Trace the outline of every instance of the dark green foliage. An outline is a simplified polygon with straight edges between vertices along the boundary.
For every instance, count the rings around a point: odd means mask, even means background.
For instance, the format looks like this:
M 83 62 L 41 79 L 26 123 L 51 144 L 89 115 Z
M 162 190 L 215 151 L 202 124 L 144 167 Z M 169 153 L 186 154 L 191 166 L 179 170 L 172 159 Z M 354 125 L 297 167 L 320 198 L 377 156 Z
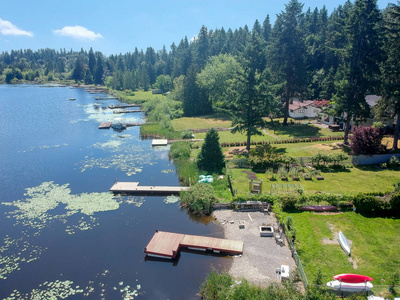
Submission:
M 385 49 L 386 58 L 384 61 L 382 71 L 383 75 L 382 86 L 383 84 L 382 94 L 383 96 L 378 106 L 381 110 L 380 114 L 383 115 L 387 114 L 393 116 L 397 115 L 395 133 L 393 139 L 393 149 L 397 149 L 398 141 L 400 133 L 400 50 L 399 46 L 400 42 L 400 7 L 399 2 L 396 4 L 389 4 L 384 16 L 384 20 L 386 36 L 384 51 Z
M 302 28 L 303 10 L 303 5 L 296 0 L 292 0 L 285 6 L 285 10 L 278 15 L 272 31 L 269 49 L 271 68 L 274 72 L 275 79 L 279 87 L 277 85 L 277 93 L 280 97 L 283 103 L 283 107 L 284 125 L 287 125 L 287 121 L 289 114 L 289 101 L 294 97 L 302 93 L 307 85 L 306 67 L 305 62 L 305 49 L 304 32 Z
M 187 186 L 191 185 L 196 184 L 200 174 L 196 163 L 189 159 L 190 160 L 184 159 L 176 159 L 174 160 L 174 164 L 176 167 L 177 171 L 179 175 L 179 179 L 182 184 Z
M 386 201 L 380 198 L 375 196 L 362 194 L 358 194 L 357 196 L 353 197 L 352 201 L 356 208 L 356 211 L 360 213 L 374 214 L 378 214 L 378 215 L 388 211 L 390 207 L 389 203 Z
M 209 214 L 212 212 L 212 208 L 213 204 L 217 202 L 217 199 L 213 188 L 210 184 L 202 183 L 198 183 L 190 187 L 189 191 L 181 192 L 181 204 L 188 208 L 191 211 L 197 214 Z
M 172 144 L 169 153 L 169 157 L 173 159 L 189 159 L 191 150 L 190 145 L 188 142 L 176 142 Z
M 202 283 L 201 288 L 201 295 L 202 299 L 216 300 L 219 299 L 229 299 L 231 292 L 230 287 L 234 282 L 233 278 L 229 274 L 225 273 L 221 273 L 211 272 L 206 278 L 204 282 Z
M 197 158 L 197 164 L 200 170 L 203 170 L 211 174 L 214 173 L 221 174 L 223 169 L 225 168 L 225 163 L 224 156 L 222 152 L 222 149 L 219 143 L 219 137 L 218 133 L 215 129 L 211 129 L 206 133 L 205 141 Z
M 392 211 L 395 215 L 400 216 L 400 192 L 396 192 L 391 196 L 390 203 L 390 207 Z

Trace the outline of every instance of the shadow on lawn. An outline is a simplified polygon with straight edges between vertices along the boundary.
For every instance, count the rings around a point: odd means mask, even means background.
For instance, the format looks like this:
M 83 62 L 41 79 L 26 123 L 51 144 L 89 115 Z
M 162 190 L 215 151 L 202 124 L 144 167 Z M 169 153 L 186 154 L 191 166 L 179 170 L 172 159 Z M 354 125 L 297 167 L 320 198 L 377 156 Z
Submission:
M 308 124 L 300 124 L 284 126 L 282 125 L 275 125 L 274 127 L 268 123 L 267 128 L 273 130 L 274 130 L 274 134 L 279 135 L 288 135 L 295 138 L 308 137 L 322 137 L 323 135 L 321 132 L 321 128 Z

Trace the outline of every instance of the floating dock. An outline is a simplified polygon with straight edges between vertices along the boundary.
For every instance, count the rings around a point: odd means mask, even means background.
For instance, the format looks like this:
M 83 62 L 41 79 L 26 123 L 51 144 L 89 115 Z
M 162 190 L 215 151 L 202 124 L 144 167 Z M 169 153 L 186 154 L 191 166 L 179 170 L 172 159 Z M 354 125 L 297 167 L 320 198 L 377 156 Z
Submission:
M 148 123 L 144 122 L 146 123 L 124 123 L 120 124 L 124 127 L 128 127 L 139 126 L 146 124 L 150 124 L 152 123 Z M 103 122 L 99 125 L 99 129 L 110 129 L 108 128 L 112 127 L 112 122 Z
M 144 110 L 138 109 L 136 110 L 114 110 L 113 113 L 116 114 L 132 113 L 144 112 L 142 111 Z
M 168 140 L 166 139 L 153 139 L 152 142 L 152 146 L 167 146 L 168 144 Z
M 109 190 L 115 194 L 121 194 L 119 193 L 127 194 L 131 194 L 146 195 L 150 194 L 163 195 L 167 195 L 180 194 L 181 191 L 185 191 L 189 190 L 189 187 L 179 186 L 139 186 L 139 182 L 116 182 Z
M 242 254 L 243 252 L 243 242 L 231 240 L 209 237 L 183 234 L 159 231 L 157 230 L 148 244 L 145 249 L 144 252 L 149 256 L 168 259 L 174 259 L 177 255 L 181 247 L 192 250 L 211 251 L 215 253 L 225 253 L 233 255 Z
M 103 122 L 99 125 L 99 129 L 109 129 L 112 125 L 112 123 L 110 122 Z
M 108 108 L 111 109 L 125 108 L 134 107 L 140 107 L 140 105 L 136 104 L 123 104 L 121 105 L 109 105 Z

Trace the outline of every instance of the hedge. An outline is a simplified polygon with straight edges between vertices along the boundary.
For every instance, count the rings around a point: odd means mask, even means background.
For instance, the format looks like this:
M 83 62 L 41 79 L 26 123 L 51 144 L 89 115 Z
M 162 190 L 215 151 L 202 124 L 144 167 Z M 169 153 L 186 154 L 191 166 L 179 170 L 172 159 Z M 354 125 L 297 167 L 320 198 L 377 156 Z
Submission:
M 255 141 L 251 142 L 251 145 L 256 145 L 273 144 L 277 144 L 298 143 L 304 143 L 311 142 L 324 141 L 328 141 L 343 140 L 344 136 L 332 136 L 330 137 L 319 137 L 301 138 L 285 139 L 281 139 L 269 141 Z M 222 142 L 224 143 L 220 143 L 221 147 L 232 147 L 245 146 L 248 144 L 245 142 Z

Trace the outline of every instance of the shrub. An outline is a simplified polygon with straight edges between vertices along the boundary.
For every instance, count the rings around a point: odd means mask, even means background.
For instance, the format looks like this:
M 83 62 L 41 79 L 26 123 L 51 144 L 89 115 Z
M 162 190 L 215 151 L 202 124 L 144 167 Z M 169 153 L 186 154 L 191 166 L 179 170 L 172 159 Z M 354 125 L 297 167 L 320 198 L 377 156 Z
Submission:
M 400 161 L 396 156 L 392 156 L 389 160 L 387 164 L 390 168 L 394 168 L 393 169 L 398 167 L 400 165 Z
M 172 159 L 189 159 L 191 151 L 190 144 L 187 142 L 176 142 L 172 144 L 169 153 L 169 158 Z
M 182 133 L 182 139 L 192 139 L 193 135 L 193 132 L 191 131 L 185 131 L 183 132 Z
M 295 208 L 299 201 L 299 196 L 296 194 L 282 194 L 280 195 L 279 196 L 279 200 L 277 200 L 281 203 L 283 211 L 284 210 L 290 210 L 295 209 Z
M 383 137 L 383 133 L 380 129 L 371 127 L 358 126 L 352 129 L 352 136 L 349 138 L 351 141 L 350 147 L 353 155 L 373 155 L 382 152 L 382 147 L 381 142 Z
M 191 211 L 197 214 L 209 214 L 212 212 L 212 208 L 213 204 L 217 202 L 217 199 L 213 188 L 211 185 L 203 183 L 198 183 L 193 185 L 189 190 L 181 193 L 181 204 L 186 207 Z
M 389 203 L 375 196 L 363 194 L 357 194 L 353 199 L 353 204 L 355 205 L 357 212 L 366 213 L 378 213 L 378 214 L 388 210 L 389 208 Z
M 393 213 L 397 215 L 399 215 L 400 213 L 400 193 L 398 192 L 396 193 L 394 193 L 391 198 L 389 204 L 390 202 L 390 207 Z

